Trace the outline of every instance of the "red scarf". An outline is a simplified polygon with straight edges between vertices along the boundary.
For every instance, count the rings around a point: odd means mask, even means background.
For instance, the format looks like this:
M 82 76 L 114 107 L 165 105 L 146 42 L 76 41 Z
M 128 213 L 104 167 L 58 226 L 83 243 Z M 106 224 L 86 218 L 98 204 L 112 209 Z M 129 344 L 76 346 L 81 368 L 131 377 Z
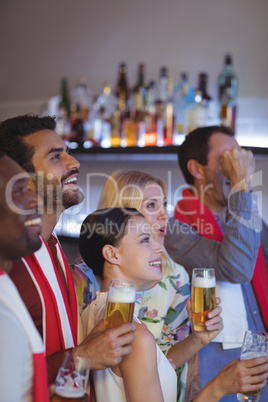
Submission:
M 210 210 L 203 205 L 200 200 L 194 196 L 190 189 L 185 189 L 183 192 L 183 199 L 177 203 L 175 208 L 174 217 L 178 220 L 194 227 L 200 235 L 214 240 L 220 242 L 222 242 L 224 236 L 218 223 Z M 268 328 L 268 273 L 262 245 L 260 245 L 257 257 L 253 276 L 251 281 L 262 315 L 265 326 Z
M 25 331 L 29 341 L 29 343 L 33 358 L 33 402 L 49 402 L 48 389 L 47 370 L 45 357 L 44 354 L 44 346 L 41 337 L 36 329 L 32 320 L 15 286 L 9 277 L 0 268 L 0 299 L 9 309 L 11 313 L 19 320 Z M 15 377 L 13 381 L 18 381 Z M 12 373 L 8 374 L 12 376 Z
M 37 289 L 42 303 L 43 313 L 43 338 L 46 349 L 46 355 L 50 355 L 54 353 L 77 345 L 77 337 L 78 309 L 76 295 L 73 282 L 68 264 L 64 255 L 58 242 L 57 243 L 59 252 L 64 266 L 61 266 L 65 276 L 68 290 L 68 298 L 65 291 L 57 269 L 49 248 L 46 243 L 42 238 L 46 253 L 47 252 L 52 264 L 56 278 L 56 290 L 46 276 L 46 265 L 37 259 L 36 253 L 24 258 L 23 261 L 27 269 L 30 274 Z M 59 307 L 55 294 L 57 290 L 64 303 L 62 315 L 60 312 Z M 68 330 L 68 334 L 62 328 L 63 323 Z

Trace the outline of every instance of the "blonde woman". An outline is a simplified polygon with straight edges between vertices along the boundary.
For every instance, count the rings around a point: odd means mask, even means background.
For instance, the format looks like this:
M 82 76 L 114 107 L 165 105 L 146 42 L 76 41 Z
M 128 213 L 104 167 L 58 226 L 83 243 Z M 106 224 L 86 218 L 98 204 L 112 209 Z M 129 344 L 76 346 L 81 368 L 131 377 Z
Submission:
M 136 316 L 145 323 L 148 328 L 153 334 L 160 348 L 171 359 L 177 368 L 178 382 L 178 401 L 184 400 L 187 371 L 187 361 L 192 357 L 190 352 L 186 359 L 181 359 L 181 354 L 178 348 L 178 343 L 185 340 L 189 334 L 189 322 L 186 307 L 186 302 L 190 297 L 189 276 L 185 269 L 174 262 L 164 249 L 161 256 L 162 262 L 161 267 L 163 276 L 162 280 L 153 284 L 149 290 L 138 292 L 135 309 Z M 135 208 L 142 213 L 150 227 L 154 240 L 163 248 L 168 222 L 166 187 L 162 180 L 151 175 L 138 171 L 120 170 L 113 172 L 104 185 L 98 204 L 98 209 L 118 207 L 122 208 Z M 193 338 L 203 346 L 204 339 L 196 334 L 191 334 L 189 341 Z

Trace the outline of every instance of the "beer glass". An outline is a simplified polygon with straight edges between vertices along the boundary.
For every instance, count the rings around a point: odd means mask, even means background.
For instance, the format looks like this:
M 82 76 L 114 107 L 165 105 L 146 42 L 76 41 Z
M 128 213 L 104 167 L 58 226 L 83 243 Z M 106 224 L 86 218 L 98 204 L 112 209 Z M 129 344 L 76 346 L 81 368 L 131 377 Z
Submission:
M 134 310 L 135 301 L 136 293 L 136 283 L 131 281 L 115 279 L 112 279 L 109 288 L 106 305 L 105 311 L 104 322 L 104 329 L 116 328 L 124 323 L 132 322 Z
M 55 382 L 55 394 L 51 398 L 51 402 L 61 402 L 65 401 L 72 402 L 81 402 L 85 400 L 85 394 L 89 376 L 90 360 L 89 358 L 79 356 L 75 356 L 71 351 L 67 351 L 69 352 L 65 352 L 63 361 L 59 369 Z
M 267 356 L 268 352 L 268 334 L 252 330 L 246 330 L 241 350 L 240 360 L 245 360 L 257 357 Z M 250 391 L 243 394 L 239 393 L 237 395 L 237 399 L 242 402 L 246 401 L 257 402 L 259 399 L 262 389 L 254 391 Z
M 192 302 L 193 322 L 195 332 L 196 331 L 206 331 L 205 323 L 208 319 L 207 315 L 211 310 L 215 308 L 216 287 L 215 270 L 211 268 L 194 268 L 192 274 L 191 298 Z

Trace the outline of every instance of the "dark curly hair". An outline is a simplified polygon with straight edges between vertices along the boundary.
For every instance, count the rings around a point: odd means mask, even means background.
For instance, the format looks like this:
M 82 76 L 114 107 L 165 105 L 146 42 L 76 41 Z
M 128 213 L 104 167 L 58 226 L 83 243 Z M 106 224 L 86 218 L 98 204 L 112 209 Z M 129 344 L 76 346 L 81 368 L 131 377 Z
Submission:
M 4 152 L 13 159 L 24 169 L 29 172 L 34 172 L 34 168 L 32 160 L 34 152 L 34 148 L 25 143 L 24 138 L 38 131 L 45 130 L 55 130 L 56 123 L 55 121 L 55 117 L 47 116 L 40 117 L 34 114 L 27 114 L 7 119 L 0 124 L 0 151 Z

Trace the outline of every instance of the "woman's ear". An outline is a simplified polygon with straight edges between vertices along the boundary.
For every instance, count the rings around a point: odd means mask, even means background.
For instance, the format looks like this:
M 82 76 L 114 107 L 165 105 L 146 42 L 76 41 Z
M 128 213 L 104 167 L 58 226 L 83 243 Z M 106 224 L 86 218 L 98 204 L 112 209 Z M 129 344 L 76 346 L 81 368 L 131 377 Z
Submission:
M 105 245 L 102 250 L 103 257 L 109 262 L 113 264 L 117 264 L 120 262 L 119 257 L 119 256 L 117 248 L 111 245 Z
M 202 165 L 197 161 L 193 159 L 190 159 L 187 164 L 187 166 L 188 170 L 193 177 L 197 180 L 201 180 L 203 177 L 203 170 L 204 166 Z

